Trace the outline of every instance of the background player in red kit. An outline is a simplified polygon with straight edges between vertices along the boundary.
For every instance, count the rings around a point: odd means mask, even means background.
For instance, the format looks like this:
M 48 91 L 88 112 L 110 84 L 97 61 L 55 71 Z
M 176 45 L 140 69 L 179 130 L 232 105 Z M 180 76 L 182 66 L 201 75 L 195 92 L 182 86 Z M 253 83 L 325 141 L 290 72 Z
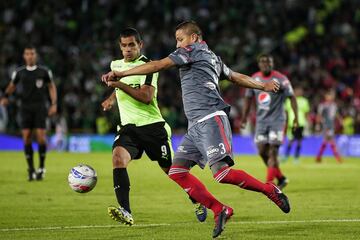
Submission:
M 325 101 L 321 103 L 318 107 L 317 113 L 317 117 L 318 121 L 321 126 L 323 133 L 323 140 L 316 158 L 316 162 L 320 163 L 322 159 L 323 152 L 325 151 L 327 144 L 329 144 L 332 151 L 337 161 L 337 162 L 341 163 L 342 161 L 341 157 L 337 149 L 334 137 L 335 121 L 337 113 L 337 105 L 335 101 L 334 102 L 335 97 L 335 93 L 332 91 L 330 91 L 325 94 Z
M 287 77 L 277 71 L 273 70 L 273 59 L 271 55 L 263 54 L 258 57 L 258 64 L 260 71 L 255 73 L 252 77 L 257 81 L 263 83 L 268 82 L 271 80 L 279 82 L 280 86 L 280 91 L 276 93 L 266 92 L 256 89 L 247 89 L 242 122 L 242 127 L 245 126 L 250 109 L 251 99 L 255 96 L 257 109 L 256 112 L 256 125 L 255 140 L 260 155 L 267 167 L 267 182 L 272 182 L 276 177 L 278 180 L 278 185 L 280 189 L 286 186 L 288 182 L 287 178 L 283 175 L 280 169 L 278 156 L 279 148 L 283 141 L 286 118 L 284 107 L 285 100 L 289 97 L 291 102 L 291 107 L 294 113 L 294 128 L 298 127 L 298 109 L 296 99 L 294 95 L 292 87 Z

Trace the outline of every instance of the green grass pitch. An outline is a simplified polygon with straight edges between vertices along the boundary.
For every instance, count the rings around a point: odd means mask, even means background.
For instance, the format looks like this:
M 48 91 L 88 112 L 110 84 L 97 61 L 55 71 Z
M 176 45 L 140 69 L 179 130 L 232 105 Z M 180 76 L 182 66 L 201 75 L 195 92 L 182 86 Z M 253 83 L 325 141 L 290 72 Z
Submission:
M 112 183 L 111 153 L 74 154 L 70 153 L 48 153 L 47 174 L 43 182 L 26 182 L 26 164 L 22 153 L 8 152 L 0 152 L 0 239 L 87 239 L 184 239 L 188 240 L 199 239 L 211 239 L 214 222 L 210 211 L 206 223 L 198 223 L 194 215 L 192 205 L 184 192 L 162 172 L 156 163 L 150 161 L 146 158 L 132 162 L 129 167 L 131 182 L 131 204 L 136 225 L 129 227 L 117 224 L 107 214 L 107 206 L 116 204 Z M 290 183 L 284 191 L 289 197 L 292 207 L 290 214 L 284 214 L 262 194 L 246 191 L 234 186 L 218 184 L 213 180 L 209 169 L 200 170 L 197 166 L 191 171 L 202 180 L 208 188 L 220 201 L 233 207 L 236 212 L 219 239 L 360 239 L 360 159 L 347 158 L 344 164 L 337 164 L 333 158 L 325 158 L 323 164 L 315 164 L 312 158 L 303 158 L 299 165 L 288 162 L 282 165 L 284 173 L 289 177 Z M 70 168 L 79 163 L 85 163 L 94 167 L 98 174 L 98 184 L 92 192 L 85 194 L 74 193 L 67 184 L 67 176 Z M 255 156 L 237 156 L 235 168 L 242 168 L 260 179 L 265 179 L 265 168 L 261 160 Z

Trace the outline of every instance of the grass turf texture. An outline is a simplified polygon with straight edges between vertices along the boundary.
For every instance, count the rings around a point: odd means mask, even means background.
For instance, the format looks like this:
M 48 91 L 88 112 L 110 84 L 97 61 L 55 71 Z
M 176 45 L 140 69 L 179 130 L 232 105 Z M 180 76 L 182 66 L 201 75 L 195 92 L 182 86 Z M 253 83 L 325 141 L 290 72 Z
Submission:
M 131 203 L 135 224 L 132 228 L 117 224 L 107 214 L 107 206 L 116 204 L 112 183 L 111 155 L 107 153 L 77 154 L 65 153 L 48 153 L 47 174 L 43 182 L 27 182 L 26 164 L 22 153 L 0 152 L 0 239 L 141 239 L 211 239 L 212 230 L 214 225 L 213 216 L 210 210 L 206 223 L 198 223 L 193 212 L 193 206 L 183 191 L 162 172 L 156 163 L 144 158 L 130 163 L 129 172 L 131 180 Z M 220 185 L 213 180 L 209 168 L 203 171 L 196 167 L 191 171 L 205 183 L 208 188 L 218 199 L 234 208 L 235 214 L 229 223 L 220 238 L 227 239 L 360 239 L 360 159 L 347 158 L 344 164 L 338 165 L 333 158 L 325 158 L 323 164 L 315 164 L 312 158 L 303 158 L 301 163 L 297 165 L 287 162 L 281 166 L 291 182 L 285 190 L 292 204 L 291 214 L 285 215 L 263 195 L 245 190 L 229 185 Z M 98 174 L 98 184 L 92 192 L 84 194 L 74 193 L 67 184 L 67 176 L 70 168 L 80 163 L 86 163 L 95 168 Z M 237 156 L 235 168 L 243 169 L 261 179 L 265 179 L 265 168 L 261 160 L 255 156 Z

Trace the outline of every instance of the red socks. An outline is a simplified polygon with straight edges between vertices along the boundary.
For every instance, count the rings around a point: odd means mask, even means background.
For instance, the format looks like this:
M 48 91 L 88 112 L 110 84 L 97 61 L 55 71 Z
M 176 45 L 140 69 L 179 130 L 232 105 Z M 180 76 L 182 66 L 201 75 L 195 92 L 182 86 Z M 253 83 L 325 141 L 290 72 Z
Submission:
M 337 149 L 336 145 L 334 141 L 331 141 L 330 143 L 330 147 L 338 163 L 342 163 L 342 160 L 340 155 Z
M 224 205 L 217 200 L 196 177 L 189 173 L 189 169 L 179 166 L 172 166 L 169 171 L 169 177 L 173 180 L 185 190 L 191 198 L 202 204 L 207 208 L 212 210 L 216 216 L 221 212 Z
M 330 146 L 330 147 L 338 163 L 342 163 L 342 160 L 340 155 L 337 149 L 335 142 L 332 140 L 329 142 Z M 321 162 L 321 159 L 324 151 L 325 151 L 327 143 L 328 142 L 324 141 L 321 146 L 316 158 L 317 163 L 318 162 Z
M 317 162 L 321 162 L 321 160 L 323 153 L 325 150 L 327 144 L 325 143 L 327 142 L 322 142 L 321 147 L 320 145 L 320 149 L 317 155 L 316 160 Z
M 236 170 L 229 167 L 225 167 L 220 170 L 214 175 L 215 180 L 221 183 L 224 183 L 236 185 L 244 189 L 259 192 L 266 194 L 272 191 L 272 187 L 270 185 L 266 184 L 263 183 L 258 180 L 245 172 L 241 170 Z
M 266 181 L 269 182 L 273 182 L 274 178 L 279 179 L 283 178 L 283 175 L 279 167 L 268 167 L 267 170 L 267 177 Z

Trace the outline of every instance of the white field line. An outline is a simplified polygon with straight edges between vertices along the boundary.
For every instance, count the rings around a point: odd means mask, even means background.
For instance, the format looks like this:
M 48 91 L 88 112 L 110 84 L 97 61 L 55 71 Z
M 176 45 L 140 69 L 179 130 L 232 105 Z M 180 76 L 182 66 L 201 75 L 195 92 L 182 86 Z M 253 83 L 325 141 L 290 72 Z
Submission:
M 291 220 L 285 221 L 287 220 L 281 221 L 247 221 L 229 222 L 229 224 L 256 224 L 260 225 L 273 224 L 293 224 L 302 223 L 306 224 L 317 223 L 343 223 L 356 222 L 360 222 L 360 219 L 324 219 L 322 220 Z M 28 231 L 32 231 L 53 230 L 83 229 L 100 228 L 107 228 L 124 227 L 128 227 L 124 225 L 81 225 L 79 226 L 64 226 L 42 227 L 18 228 L 0 228 L 0 232 L 5 232 Z M 167 223 L 149 224 L 136 224 L 128 228 L 141 227 L 155 227 L 164 226 L 179 225 L 194 224 L 192 223 L 186 223 L 179 223 L 171 224 Z

